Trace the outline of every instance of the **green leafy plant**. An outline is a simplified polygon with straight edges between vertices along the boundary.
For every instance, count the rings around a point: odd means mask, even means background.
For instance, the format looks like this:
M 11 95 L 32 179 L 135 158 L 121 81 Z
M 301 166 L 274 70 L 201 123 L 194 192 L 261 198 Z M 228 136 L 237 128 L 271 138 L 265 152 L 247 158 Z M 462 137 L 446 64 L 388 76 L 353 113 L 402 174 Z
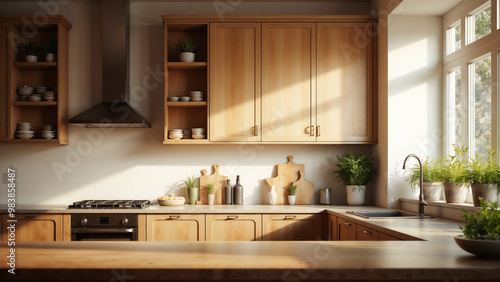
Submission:
M 476 184 L 496 184 L 500 183 L 500 167 L 497 161 L 494 159 L 495 153 L 492 149 L 490 149 L 485 163 L 477 154 L 475 159 L 471 159 L 469 170 L 469 182 Z
M 191 176 L 186 176 L 186 177 L 183 181 L 186 185 L 188 189 L 197 188 L 198 186 L 198 177 L 195 175 Z
M 288 187 L 289 193 L 290 196 L 294 196 L 296 193 L 297 186 L 295 186 L 291 184 L 290 183 L 289 189 Z
M 191 38 L 186 36 L 185 36 L 180 39 L 179 39 L 177 44 L 176 47 L 180 52 L 189 52 L 196 53 L 197 49 L 197 42 Z
M 374 158 L 370 158 L 364 154 L 356 155 L 350 152 L 346 152 L 342 157 L 336 156 L 339 162 L 337 165 L 338 170 L 334 171 L 334 177 L 338 182 L 342 182 L 346 185 L 365 185 L 374 179 L 376 175 L 376 169 L 374 165 Z
M 440 182 L 439 165 L 440 165 L 439 161 L 434 159 L 429 159 L 428 156 L 422 164 L 423 176 L 422 174 L 423 182 Z M 419 184 L 420 178 L 420 168 L 418 164 L 416 164 L 410 168 L 410 173 L 407 179 L 406 179 L 409 183 L 412 190 L 419 188 L 420 182 Z
M 34 55 L 36 56 L 39 49 L 39 47 L 37 43 L 34 41 L 30 40 L 25 43 L 23 43 L 23 47 L 26 55 Z
M 207 186 L 207 193 L 210 194 L 214 194 L 214 185 L 212 183 L 208 183 Z
M 464 210 L 464 214 L 460 217 L 465 221 L 465 225 L 460 227 L 463 232 L 462 237 L 466 239 L 494 240 L 500 240 L 500 209 L 498 209 L 497 202 L 489 202 L 489 204 L 486 204 L 483 198 L 480 198 L 481 206 L 480 211 L 468 213 Z
M 53 40 L 54 41 L 47 41 L 43 44 L 43 48 L 46 53 L 57 53 L 57 41 Z
M 468 183 L 469 179 L 469 173 L 468 166 L 469 166 L 467 158 L 468 147 L 460 146 L 453 145 L 454 149 L 454 155 L 449 155 L 446 159 L 439 162 L 439 174 L 438 178 L 443 182 L 462 183 Z

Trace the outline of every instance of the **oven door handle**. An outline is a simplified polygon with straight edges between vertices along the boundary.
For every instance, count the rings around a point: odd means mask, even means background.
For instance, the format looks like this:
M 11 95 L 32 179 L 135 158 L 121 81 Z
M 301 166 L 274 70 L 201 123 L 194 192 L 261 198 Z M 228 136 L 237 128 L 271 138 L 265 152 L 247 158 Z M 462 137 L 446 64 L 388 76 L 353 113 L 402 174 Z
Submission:
M 132 228 L 122 228 L 118 229 L 106 228 L 73 228 L 72 233 L 119 233 L 134 233 L 136 229 Z

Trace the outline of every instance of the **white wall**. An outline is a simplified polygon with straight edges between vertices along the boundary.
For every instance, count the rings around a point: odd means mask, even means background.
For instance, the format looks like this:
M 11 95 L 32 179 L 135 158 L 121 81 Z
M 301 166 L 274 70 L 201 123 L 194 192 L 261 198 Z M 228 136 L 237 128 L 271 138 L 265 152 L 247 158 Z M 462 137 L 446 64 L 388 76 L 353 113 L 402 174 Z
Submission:
M 402 163 L 407 155 L 413 153 L 419 155 L 423 161 L 425 156 L 440 157 L 442 153 L 442 99 L 443 88 L 442 77 L 442 17 L 418 16 L 392 16 L 389 24 L 388 57 L 388 195 L 388 207 L 397 208 L 399 197 L 416 198 L 419 193 L 411 191 L 405 179 L 407 175 L 402 169 Z M 413 165 L 417 161 L 412 158 L 409 164 Z
M 143 101 L 131 101 L 153 125 L 151 129 L 117 129 L 111 132 L 70 126 L 69 147 L 8 144 L 0 144 L 0 171 L 3 175 L 0 191 L 6 191 L 5 174 L 7 167 L 17 168 L 17 204 L 68 204 L 73 201 L 87 199 L 121 198 L 150 199 L 173 192 L 179 193 L 179 182 L 184 176 L 199 173 L 201 169 L 209 169 L 212 164 L 221 164 L 221 174 L 229 176 L 234 184 L 236 174 L 240 174 L 245 191 L 245 204 L 267 203 L 267 192 L 261 188 L 261 180 L 272 176 L 274 164 L 285 163 L 287 155 L 294 154 L 296 163 L 304 163 L 306 167 L 306 178 L 315 183 L 315 188 L 334 187 L 334 204 L 346 204 L 344 188 L 332 180 L 332 172 L 335 168 L 335 155 L 339 155 L 348 150 L 369 152 L 372 146 L 337 146 L 319 145 L 313 146 L 259 145 L 163 146 L 163 82 L 159 81 L 157 87 L 147 92 Z M 100 4 L 96 2 L 70 2 L 59 7 L 60 11 L 73 25 L 70 35 L 69 114 L 73 116 L 100 101 L 101 86 L 100 37 Z M 132 2 L 131 7 L 131 88 L 142 85 L 142 79 L 150 73 L 150 69 L 163 68 L 161 14 L 216 14 L 212 2 L 196 3 L 154 3 Z M 359 2 L 334 4 L 325 2 L 311 3 L 245 3 L 235 6 L 231 14 L 361 14 L 368 13 L 367 3 Z M 37 2 L 0 2 L 0 14 L 28 14 L 43 10 Z M 7 194 L 2 192 L 0 196 L 0 204 L 6 203 Z M 370 191 L 368 203 L 373 195 Z M 319 201 L 316 194 L 315 203 Z

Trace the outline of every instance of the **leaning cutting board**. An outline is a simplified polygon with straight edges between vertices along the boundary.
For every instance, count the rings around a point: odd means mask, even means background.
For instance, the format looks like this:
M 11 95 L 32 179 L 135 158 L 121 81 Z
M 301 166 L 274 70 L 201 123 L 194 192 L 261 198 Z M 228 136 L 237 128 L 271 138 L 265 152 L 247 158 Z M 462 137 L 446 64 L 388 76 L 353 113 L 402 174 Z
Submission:
M 199 182 L 200 186 L 200 199 L 199 204 L 207 205 L 208 203 L 207 188 L 207 184 L 212 183 L 214 186 L 214 204 L 223 204 L 224 194 L 224 188 L 226 184 L 226 180 L 228 179 L 228 176 L 221 175 L 219 172 L 219 164 L 213 165 L 214 171 L 213 175 L 207 175 L 207 170 L 202 170 L 202 174 L 201 174 Z
M 314 189 L 314 183 L 310 182 L 305 179 L 305 170 L 300 170 L 300 179 L 292 183 L 292 185 L 297 186 L 296 193 L 296 200 L 295 204 L 298 205 L 305 205 L 310 204 L 313 197 Z
M 281 205 L 288 204 L 288 186 L 299 179 L 299 170 L 305 170 L 305 164 L 297 164 L 293 162 L 294 157 L 291 155 L 287 157 L 288 161 L 286 164 L 277 164 L 277 176 L 272 178 L 265 178 L 266 182 L 269 186 L 267 191 L 270 191 L 270 186 L 276 186 L 276 195 L 277 193 L 276 201 L 276 205 Z

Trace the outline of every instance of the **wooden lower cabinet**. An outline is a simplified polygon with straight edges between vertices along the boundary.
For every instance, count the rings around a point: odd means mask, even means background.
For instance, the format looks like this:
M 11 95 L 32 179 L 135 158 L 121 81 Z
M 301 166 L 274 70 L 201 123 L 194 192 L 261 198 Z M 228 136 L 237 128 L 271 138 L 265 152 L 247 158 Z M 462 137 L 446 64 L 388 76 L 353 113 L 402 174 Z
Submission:
M 153 215 L 147 215 L 146 219 L 147 225 L 147 241 L 205 241 L 205 214 L 155 214 Z
M 356 240 L 369 241 L 378 241 L 379 239 L 379 232 L 367 227 L 361 225 L 357 225 L 356 228 Z
M 340 217 L 338 219 L 338 240 L 344 241 L 345 240 L 355 240 L 357 239 L 356 234 L 356 224 L 350 221 Z
M 260 214 L 206 214 L 206 241 L 262 241 L 262 222 Z
M 318 240 L 322 240 L 323 223 L 322 214 L 263 214 L 263 241 L 297 241 L 306 240 L 311 241 Z
M 10 229 L 6 229 L 13 223 L 15 226 L 15 241 L 62 241 L 63 229 L 62 218 L 62 214 L 16 214 L 16 218 L 11 218 L 6 214 L 2 214 L 2 224 L 3 232 L 2 241 L 7 241 L 10 235 Z M 7 222 L 12 219 L 18 220 L 16 222 Z
M 327 240 L 329 240 L 334 241 L 339 240 L 338 225 L 338 217 L 334 216 L 335 215 L 328 214 L 327 227 Z

